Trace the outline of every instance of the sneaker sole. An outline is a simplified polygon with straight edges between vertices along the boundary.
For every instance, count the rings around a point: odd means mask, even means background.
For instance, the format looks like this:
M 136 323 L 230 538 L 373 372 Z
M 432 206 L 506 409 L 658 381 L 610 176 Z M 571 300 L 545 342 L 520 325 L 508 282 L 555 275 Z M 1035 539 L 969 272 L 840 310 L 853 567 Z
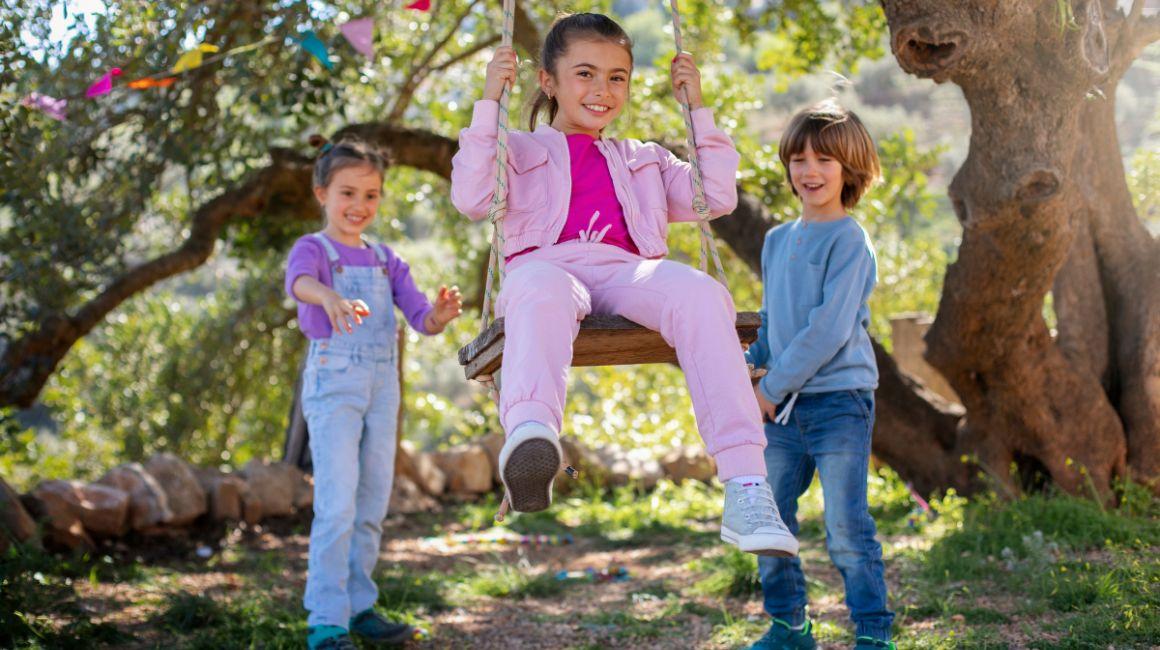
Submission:
M 549 440 L 542 438 L 533 438 L 518 444 L 507 458 L 502 470 L 502 478 L 509 495 L 511 508 L 518 512 L 536 512 L 545 510 L 551 505 L 552 485 L 561 465 L 561 456 L 556 446 Z
M 794 557 L 798 555 L 799 549 L 799 543 L 792 535 L 784 534 L 772 534 L 764 533 L 760 534 L 742 535 L 722 526 L 720 537 L 723 541 L 737 546 L 740 550 L 762 556 L 785 557 Z

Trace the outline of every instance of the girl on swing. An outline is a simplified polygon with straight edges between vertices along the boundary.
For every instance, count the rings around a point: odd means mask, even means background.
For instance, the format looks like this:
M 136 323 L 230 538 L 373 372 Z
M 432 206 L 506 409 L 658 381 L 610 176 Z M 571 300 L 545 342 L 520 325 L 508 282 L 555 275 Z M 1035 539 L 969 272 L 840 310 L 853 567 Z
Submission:
M 509 263 L 496 309 L 505 319 L 505 347 L 501 369 L 500 416 L 507 438 L 499 458 L 500 472 L 513 511 L 536 512 L 550 506 L 553 481 L 563 461 L 559 441 L 573 343 L 581 320 L 590 313 L 617 314 L 658 332 L 674 349 L 687 377 L 698 428 L 727 491 L 720 537 L 744 551 L 765 555 L 795 556 L 799 545 L 780 519 L 766 475 L 762 421 L 735 329 L 735 309 L 729 292 L 709 275 L 665 258 L 668 222 L 694 220 L 692 167 L 655 143 L 608 138 L 603 133 L 627 104 L 633 67 L 631 40 L 620 26 L 605 15 L 582 13 L 558 18 L 541 47 L 540 90 L 531 109 L 528 132 L 511 131 L 507 144 L 507 213 L 502 222 L 502 254 Z M 471 125 L 460 133 L 460 148 L 453 160 L 451 198 L 456 207 L 474 221 L 485 218 L 495 189 L 499 100 L 506 85 L 516 82 L 518 60 L 512 47 L 499 47 L 487 67 L 483 98 L 475 104 Z M 740 157 L 729 137 L 715 126 L 711 111 L 703 105 L 699 72 L 690 54 L 680 53 L 670 64 L 674 92 L 687 91 L 711 217 L 729 214 L 736 206 L 735 178 Z M 546 107 L 549 123 L 536 126 L 537 117 Z

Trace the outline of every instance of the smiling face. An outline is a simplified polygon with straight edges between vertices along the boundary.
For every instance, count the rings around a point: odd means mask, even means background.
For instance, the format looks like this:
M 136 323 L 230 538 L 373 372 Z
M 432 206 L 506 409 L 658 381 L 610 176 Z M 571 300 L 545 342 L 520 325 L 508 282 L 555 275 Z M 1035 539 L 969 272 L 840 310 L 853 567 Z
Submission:
M 565 53 L 556 60 L 554 74 L 542 69 L 539 74 L 541 87 L 546 94 L 556 99 L 559 107 L 551 126 L 566 134 L 583 133 L 597 137 L 620 113 L 628 98 L 632 61 L 630 54 L 623 45 L 605 40 L 576 40 L 568 45 Z
M 327 224 L 323 232 L 335 240 L 347 245 L 356 247 L 361 245 L 361 235 L 374 219 L 381 201 L 383 178 L 379 171 L 369 164 L 360 164 L 341 168 L 334 172 L 328 185 L 314 187 L 315 195 L 323 207 Z
M 811 142 L 807 140 L 803 150 L 789 156 L 788 170 L 794 191 L 801 198 L 803 205 L 803 217 L 808 220 L 820 220 L 838 218 L 845 215 L 845 209 L 842 203 L 842 192 L 844 184 L 843 166 L 841 162 L 829 154 L 815 152 Z

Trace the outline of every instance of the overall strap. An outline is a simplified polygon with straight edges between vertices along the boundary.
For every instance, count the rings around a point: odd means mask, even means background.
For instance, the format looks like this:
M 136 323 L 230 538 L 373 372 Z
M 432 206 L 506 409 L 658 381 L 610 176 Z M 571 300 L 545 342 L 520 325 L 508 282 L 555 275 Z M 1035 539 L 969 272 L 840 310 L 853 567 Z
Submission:
M 385 245 L 374 243 L 364 235 L 361 238 L 364 244 L 373 251 L 381 267 L 383 275 L 389 275 L 389 256 L 387 255 Z
M 312 234 L 323 246 L 326 251 L 329 263 L 333 271 L 337 273 L 342 273 L 342 268 L 339 253 L 330 240 L 320 232 L 317 232 Z

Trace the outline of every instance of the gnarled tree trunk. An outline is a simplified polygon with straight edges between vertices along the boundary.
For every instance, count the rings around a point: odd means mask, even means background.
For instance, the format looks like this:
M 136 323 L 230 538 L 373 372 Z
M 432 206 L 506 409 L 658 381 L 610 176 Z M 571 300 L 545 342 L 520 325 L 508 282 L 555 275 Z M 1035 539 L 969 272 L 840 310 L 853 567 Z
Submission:
M 1133 468 L 1133 478 L 1149 480 L 1157 476 L 1160 404 L 1160 247 L 1144 229 L 1129 200 L 1115 132 L 1111 99 L 1089 99 L 1096 88 L 1109 98 L 1123 73 L 1145 45 L 1158 37 L 1157 19 L 1143 17 L 1143 0 L 1125 17 L 1111 1 L 1069 0 L 1074 22 L 1065 21 L 1056 3 L 1027 0 L 966 0 L 950 3 L 933 0 L 883 0 L 896 58 L 906 71 L 940 82 L 950 80 L 961 87 L 973 114 L 970 152 L 949 191 L 964 233 L 958 259 L 948 270 L 937 318 L 927 337 L 929 361 L 944 374 L 962 398 L 968 414 L 959 435 L 994 477 L 1014 489 L 1047 479 L 1074 493 L 1091 487 L 1107 497 L 1114 478 Z M 1043 319 L 1044 298 L 1054 285 L 1060 334 L 1054 340 Z

